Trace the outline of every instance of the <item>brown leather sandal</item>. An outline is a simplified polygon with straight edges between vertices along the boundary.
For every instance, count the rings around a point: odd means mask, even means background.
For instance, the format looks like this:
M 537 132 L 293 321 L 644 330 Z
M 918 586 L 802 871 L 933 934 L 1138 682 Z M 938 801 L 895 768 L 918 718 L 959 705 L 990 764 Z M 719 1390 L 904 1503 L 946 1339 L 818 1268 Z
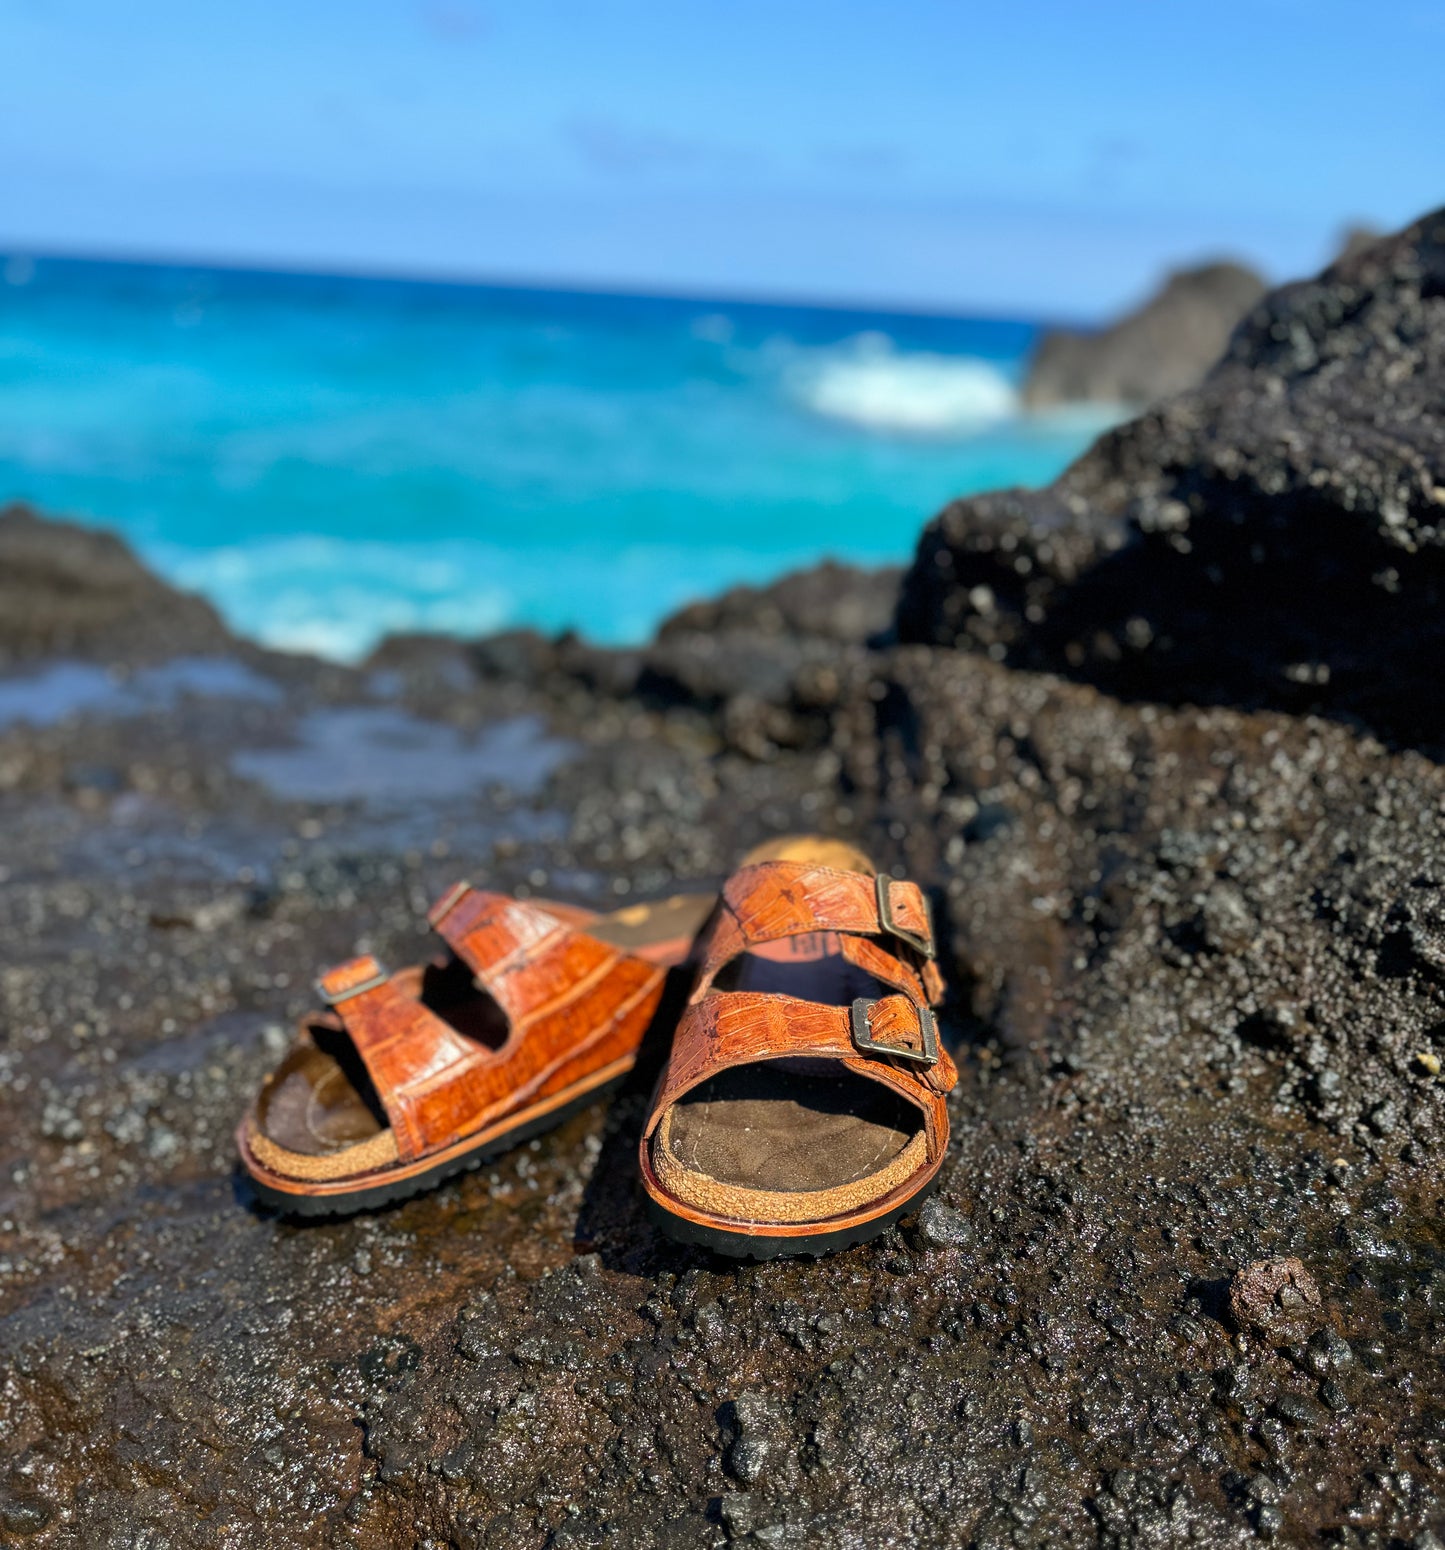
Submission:
M 949 1137 L 945 1097 L 958 1080 L 953 1061 L 940 1044 L 933 1009 L 943 994 L 927 901 L 917 885 L 879 874 L 862 854 L 834 842 L 807 837 L 782 843 L 766 860 L 756 854 L 730 879 L 699 944 L 699 980 L 677 1030 L 640 1145 L 641 1172 L 653 1217 L 668 1235 L 737 1256 L 815 1255 L 870 1239 L 917 1205 L 936 1181 Z
M 325 974 L 317 987 L 333 1009 L 304 1019 L 296 1043 L 264 1083 L 236 1133 L 240 1157 L 262 1202 L 295 1215 L 334 1215 L 370 1208 L 415 1194 L 550 1127 L 594 1100 L 629 1071 L 662 998 L 668 966 L 682 962 L 715 896 L 683 896 L 602 916 L 556 903 L 525 902 L 458 884 L 428 915 L 450 952 L 431 963 L 387 974 L 374 957 L 360 957 Z

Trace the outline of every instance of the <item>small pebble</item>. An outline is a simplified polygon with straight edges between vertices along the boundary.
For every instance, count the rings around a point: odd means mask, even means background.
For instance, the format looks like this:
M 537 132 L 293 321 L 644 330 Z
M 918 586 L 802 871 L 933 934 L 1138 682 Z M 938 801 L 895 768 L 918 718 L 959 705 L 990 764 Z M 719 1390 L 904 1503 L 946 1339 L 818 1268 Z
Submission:
M 1352 1364 L 1354 1357 L 1349 1343 L 1333 1330 L 1325 1328 L 1318 1331 L 1310 1338 L 1306 1360 L 1311 1369 L 1322 1376 L 1331 1371 L 1341 1370 Z
M 1239 1329 L 1279 1341 L 1298 1339 L 1321 1322 L 1323 1315 L 1322 1297 L 1313 1278 L 1296 1257 L 1255 1261 L 1237 1271 L 1230 1284 L 1229 1299 L 1231 1312 Z
M 1313 1399 L 1298 1394 L 1285 1394 L 1276 1399 L 1272 1407 L 1275 1414 L 1290 1425 L 1306 1431 L 1318 1430 L 1329 1422 L 1329 1412 L 1325 1406 Z
M 12 1500 L 0 1507 L 0 1524 L 13 1533 L 27 1536 L 38 1532 L 49 1524 L 52 1515 L 48 1507 L 36 1502 Z
M 737 1434 L 725 1457 L 725 1466 L 733 1477 L 749 1488 L 758 1483 L 769 1465 L 776 1436 L 780 1429 L 780 1418 L 771 1402 L 758 1393 L 742 1393 L 733 1403 L 732 1408 Z
M 1351 1403 L 1337 1383 L 1333 1380 L 1325 1380 L 1320 1386 L 1319 1395 L 1322 1402 L 1331 1410 L 1338 1413 L 1344 1413 L 1352 1408 Z
M 940 1249 L 970 1247 L 977 1239 L 976 1229 L 966 1215 L 936 1198 L 927 1201 L 919 1212 L 914 1229 L 914 1236 L 921 1247 Z

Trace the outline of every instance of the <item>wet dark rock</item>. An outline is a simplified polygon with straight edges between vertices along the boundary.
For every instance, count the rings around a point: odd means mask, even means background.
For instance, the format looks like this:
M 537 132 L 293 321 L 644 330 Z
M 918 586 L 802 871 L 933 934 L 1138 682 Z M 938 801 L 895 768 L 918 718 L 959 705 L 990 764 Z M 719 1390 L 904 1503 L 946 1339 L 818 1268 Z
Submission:
M 13 1499 L 0 1504 L 0 1524 L 8 1533 L 21 1537 L 27 1537 L 36 1534 L 51 1522 L 54 1513 L 40 1502 L 22 1499 Z
M 760 1393 L 745 1393 L 725 1406 L 724 1423 L 733 1431 L 733 1438 L 727 1450 L 725 1461 L 728 1472 L 744 1486 L 751 1487 L 758 1484 L 781 1450 L 783 1421 L 776 1404 Z
M 739 631 L 773 642 L 807 636 L 844 645 L 865 645 L 890 629 L 902 570 L 897 567 L 867 570 L 826 561 L 817 567 L 791 574 L 765 587 L 739 586 L 715 598 L 692 603 L 664 621 L 658 632 L 659 644 L 690 635 L 716 635 Z
M 958 1209 L 933 1196 L 926 1202 L 918 1214 L 913 1232 L 921 1247 L 939 1249 L 973 1247 L 977 1242 L 978 1234 L 968 1218 Z
M 1331 1379 L 1322 1383 L 1319 1392 L 1320 1401 L 1331 1411 L 1344 1412 L 1351 1408 L 1351 1403 L 1347 1395 L 1337 1382 Z
M 1341 1224 L 1337 1234 L 1341 1246 L 1356 1258 L 1379 1260 L 1388 1260 L 1394 1257 L 1394 1250 L 1391 1244 L 1383 1235 L 1367 1226 L 1348 1221 Z
M 807 661 L 824 662 L 833 654 L 824 642 L 801 642 L 794 638 L 774 642 L 748 631 L 716 634 L 700 631 L 675 633 L 647 649 L 640 690 L 666 704 L 700 704 L 711 709 L 726 705 L 732 698 L 745 695 L 754 715 L 760 714 L 764 706 L 782 702 Z
M 1331 1329 L 1325 1328 L 1317 1331 L 1310 1337 L 1308 1361 L 1313 1370 L 1321 1375 L 1344 1370 L 1353 1364 L 1354 1356 L 1348 1342 Z
M 432 698 L 443 701 L 472 690 L 480 669 L 466 643 L 444 637 L 409 633 L 386 636 L 375 648 L 366 663 L 373 687 L 385 694 L 401 692 L 414 701 Z M 555 657 L 555 649 L 540 637 L 534 637 L 546 647 L 549 666 Z M 514 658 L 509 665 L 520 669 L 521 661 Z M 498 642 L 505 643 L 508 637 L 497 637 Z
M 1323 1317 L 1322 1297 L 1314 1279 L 1296 1257 L 1258 1260 L 1240 1269 L 1231 1280 L 1229 1298 L 1231 1314 L 1240 1328 L 1276 1340 L 1298 1339 L 1315 1327 Z
M 1105 1546 L 1131 1550 L 1199 1542 L 1228 1546 L 1248 1542 L 1242 1524 L 1232 1523 L 1218 1509 L 1197 1500 L 1186 1481 L 1171 1480 L 1152 1469 L 1115 1469 L 1092 1503 L 1100 1527 L 1099 1542 Z
M 1256 273 L 1238 264 L 1219 262 L 1171 273 L 1157 293 L 1138 308 L 1099 332 L 1052 329 L 1043 334 L 1030 363 L 1023 391 L 1024 402 L 1034 409 L 1085 401 L 1148 404 L 1197 385 L 1223 353 L 1235 328 L 1265 293 L 1265 283 Z
M 171 588 L 146 570 L 123 543 L 110 533 L 47 520 L 22 505 L 0 508 L 0 666 L 47 656 L 102 657 L 111 663 L 226 649 L 232 641 L 215 610 L 202 599 Z
M 670 628 L 643 651 L 634 689 L 643 703 L 665 710 L 707 714 L 727 749 L 763 763 L 789 753 L 811 753 L 828 747 L 839 721 L 866 690 L 871 654 L 861 645 L 840 641 L 830 634 L 768 634 L 739 624 L 717 630 Z M 896 579 L 891 574 L 869 579 L 881 598 L 896 598 Z
M 1445 737 L 1445 714 L 1432 677 L 1445 642 L 1445 212 L 1434 213 L 1406 231 L 1343 259 L 1319 277 L 1275 291 L 1255 306 L 1204 383 L 1106 436 L 1047 490 L 1004 492 L 956 502 L 927 528 L 904 586 L 897 627 L 902 640 L 961 646 L 1022 666 L 1062 671 L 1119 694 L 1172 703 L 1228 703 L 1362 719 L 1390 741 L 1437 749 Z
M 1272 1540 L 1284 1526 L 1285 1521 L 1283 1513 L 1280 1508 L 1272 1504 L 1263 1503 L 1254 1508 L 1253 1519 L 1260 1536 Z
M 556 670 L 565 645 L 534 630 L 521 629 L 504 632 L 469 644 L 465 650 L 469 666 L 483 678 L 534 686 L 543 682 Z
M 758 1498 L 747 1492 L 735 1492 L 723 1495 L 718 1500 L 718 1516 L 728 1533 L 730 1539 L 738 1539 L 750 1533 L 759 1521 L 759 1507 Z
M 1276 1415 L 1291 1426 L 1304 1431 L 1315 1431 L 1326 1425 L 1330 1419 L 1329 1410 L 1322 1404 L 1304 1395 L 1298 1394 L 1286 1394 L 1279 1397 L 1272 1407 Z
M 760 1526 L 751 1531 L 744 1542 L 762 1547 L 781 1547 L 791 1545 L 802 1545 L 806 1543 L 806 1535 L 784 1522 L 777 1522 Z

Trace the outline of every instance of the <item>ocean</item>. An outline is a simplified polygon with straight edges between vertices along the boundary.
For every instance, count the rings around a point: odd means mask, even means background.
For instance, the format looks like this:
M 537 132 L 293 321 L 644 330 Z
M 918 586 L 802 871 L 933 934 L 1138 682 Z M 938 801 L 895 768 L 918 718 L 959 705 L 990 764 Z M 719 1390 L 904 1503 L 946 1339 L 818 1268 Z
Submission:
M 160 574 L 211 599 L 236 629 L 271 645 L 358 660 L 388 631 L 430 630 L 475 635 L 515 626 L 577 630 L 601 642 L 639 641 L 681 603 L 741 581 L 761 582 L 825 556 L 865 563 L 905 561 L 925 520 L 951 496 L 1050 479 L 1114 417 L 1098 410 L 1032 417 L 1020 411 L 1017 389 L 1037 328 L 1030 321 L 15 256 L 0 262 L 0 501 L 23 499 L 47 512 L 117 529 Z

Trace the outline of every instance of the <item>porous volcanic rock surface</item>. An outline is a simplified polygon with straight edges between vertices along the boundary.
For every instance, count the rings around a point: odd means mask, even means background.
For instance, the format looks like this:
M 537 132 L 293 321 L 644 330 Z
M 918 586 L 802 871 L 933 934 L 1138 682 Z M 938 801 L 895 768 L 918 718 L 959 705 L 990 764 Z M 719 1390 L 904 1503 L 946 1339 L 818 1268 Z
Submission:
M 1440 753 L 1445 737 L 1440 665 L 1445 658 L 1445 210 L 1356 252 L 1317 277 L 1276 290 L 1253 310 L 1204 384 L 1106 435 L 1047 490 L 998 492 L 948 506 L 925 531 L 905 583 L 898 623 L 902 640 L 975 649 L 1010 666 L 1067 673 L 1123 697 L 1178 704 L 1203 702 L 1327 715 L 1374 731 L 1389 742 Z
M 105 663 L 38 661 L 0 681 L 0 1542 L 40 1546 L 797 1546 L 1317 1545 L 1430 1550 L 1445 1534 L 1445 788 L 1438 695 L 1423 694 L 1436 563 L 1445 294 L 1439 217 L 1267 302 L 1199 395 L 1110 436 L 1050 491 L 961 502 L 927 530 L 890 633 L 896 578 L 831 572 L 689 609 L 636 652 L 518 634 L 478 643 L 396 639 L 357 671 L 179 634 L 175 661 L 120 634 Z M 620 1097 L 427 1197 L 353 1220 L 295 1226 L 257 1207 L 232 1163 L 231 1128 L 327 963 L 364 948 L 397 965 L 422 952 L 425 902 L 458 875 L 602 905 L 717 880 L 751 843 L 798 828 L 849 836 L 933 894 L 953 992 L 944 1017 L 962 1064 L 940 1194 L 882 1240 L 823 1260 L 741 1265 L 670 1244 L 646 1223 L 633 1168 L 638 1131 L 667 1028 Z M 1291 1260 L 1320 1296 L 1301 1313 L 1270 1266 Z M 158 593 L 151 623 L 194 618 L 194 604 Z M 1307 684 L 1275 669 L 1301 660 L 1332 667 Z

